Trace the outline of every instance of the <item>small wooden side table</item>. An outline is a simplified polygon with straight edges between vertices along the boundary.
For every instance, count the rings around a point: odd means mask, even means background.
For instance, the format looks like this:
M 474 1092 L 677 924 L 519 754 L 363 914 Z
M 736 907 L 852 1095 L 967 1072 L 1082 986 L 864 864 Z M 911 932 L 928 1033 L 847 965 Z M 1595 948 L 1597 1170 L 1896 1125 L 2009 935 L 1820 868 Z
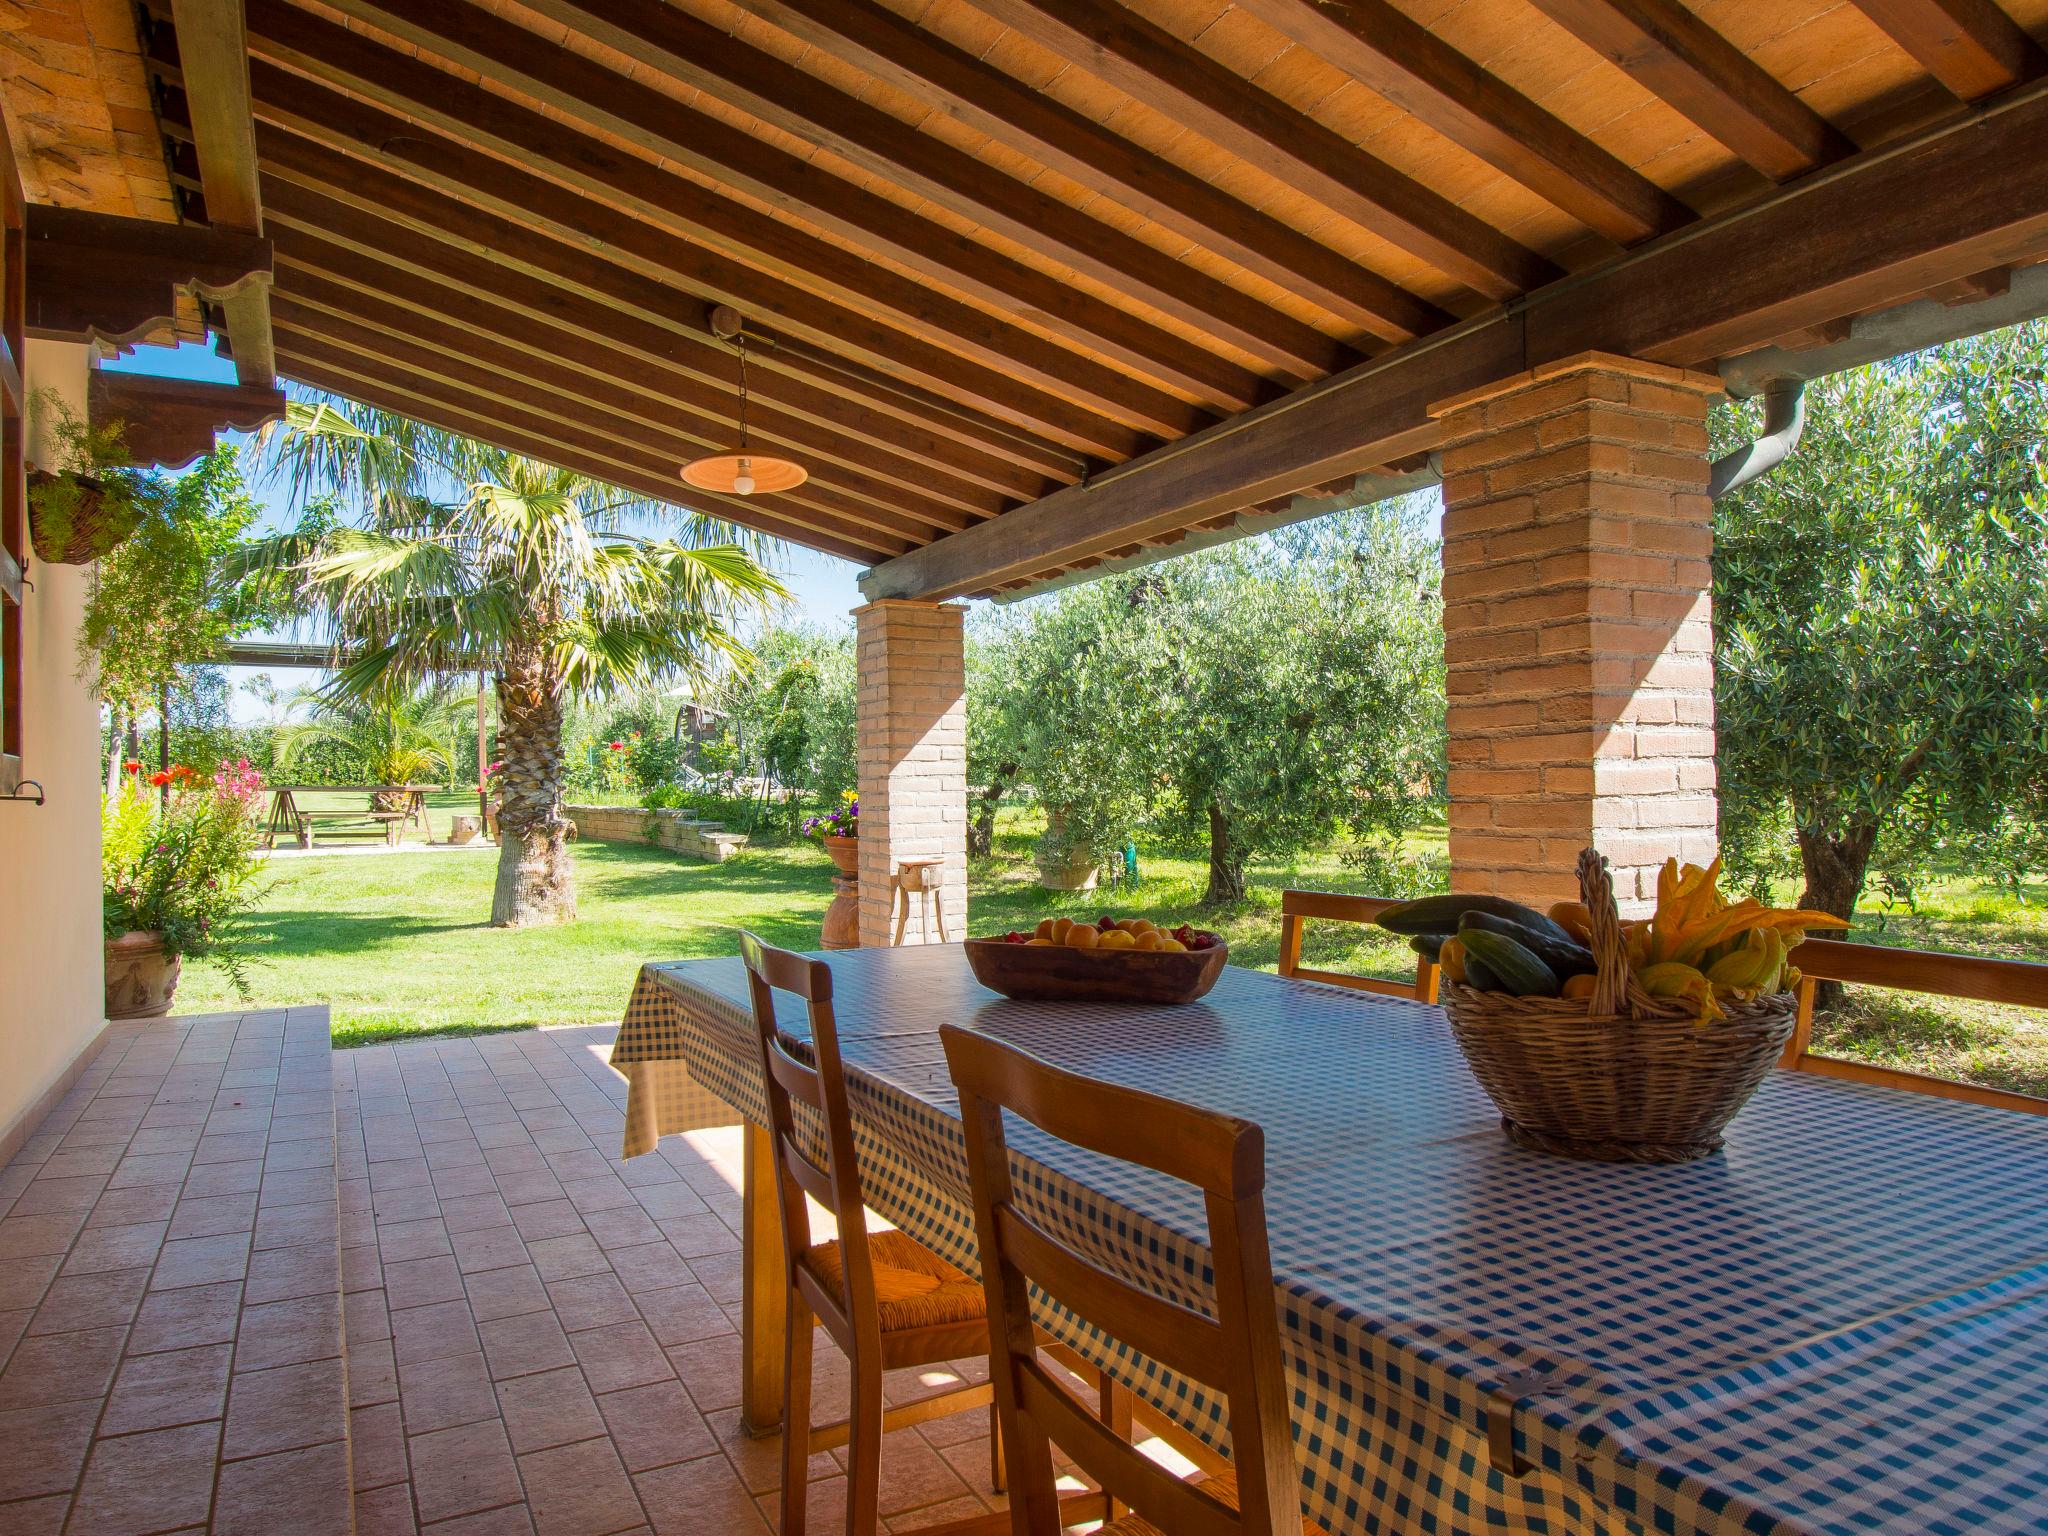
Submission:
M 943 867 L 943 857 L 930 856 L 900 860 L 895 871 L 892 905 L 896 907 L 897 917 L 893 945 L 902 946 L 914 895 L 917 902 L 920 925 L 920 942 L 929 942 L 935 914 L 939 942 L 950 942 L 945 926 L 939 870 Z

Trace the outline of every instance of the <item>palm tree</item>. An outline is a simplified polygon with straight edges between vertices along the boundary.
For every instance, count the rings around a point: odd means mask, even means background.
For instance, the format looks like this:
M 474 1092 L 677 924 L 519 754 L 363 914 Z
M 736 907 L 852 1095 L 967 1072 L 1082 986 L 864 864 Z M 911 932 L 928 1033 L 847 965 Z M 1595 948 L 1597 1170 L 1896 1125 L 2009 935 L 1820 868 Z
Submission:
M 299 531 L 273 538 L 254 558 L 296 583 L 306 613 L 326 623 L 344 660 L 327 689 L 350 698 L 476 671 L 494 674 L 497 694 L 501 855 L 491 921 L 501 926 L 574 919 L 574 882 L 561 806 L 564 707 L 569 694 L 600 695 L 675 679 L 703 680 L 717 657 L 748 660 L 733 631 L 740 616 L 787 594 L 755 557 L 763 542 L 694 513 L 349 401 L 295 402 L 265 440 L 273 468 L 308 512 Z
M 311 719 L 283 722 L 276 732 L 276 762 L 279 770 L 288 770 L 321 744 L 339 747 L 349 758 L 363 763 L 373 783 L 390 786 L 412 785 L 432 774 L 447 774 L 454 760 L 447 745 L 459 722 L 461 706 L 444 687 L 387 686 L 368 692 L 335 695 L 319 689 L 299 689 L 294 701 L 314 708 Z M 372 795 L 374 809 L 396 809 L 404 797 L 377 792 Z

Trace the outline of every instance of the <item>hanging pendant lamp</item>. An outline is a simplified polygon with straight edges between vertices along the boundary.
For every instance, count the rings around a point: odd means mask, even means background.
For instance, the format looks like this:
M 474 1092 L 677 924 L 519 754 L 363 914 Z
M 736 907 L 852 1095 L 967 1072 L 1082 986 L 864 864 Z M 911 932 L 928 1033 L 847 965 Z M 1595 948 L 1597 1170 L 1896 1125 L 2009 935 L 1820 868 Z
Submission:
M 748 387 L 746 350 L 747 338 L 734 319 L 731 338 L 738 355 L 738 446 L 728 451 L 699 458 L 681 466 L 680 475 L 687 484 L 700 489 L 745 496 L 760 492 L 777 492 L 791 490 L 808 480 L 808 471 L 800 464 L 777 455 L 758 453 L 750 449 L 747 429 Z

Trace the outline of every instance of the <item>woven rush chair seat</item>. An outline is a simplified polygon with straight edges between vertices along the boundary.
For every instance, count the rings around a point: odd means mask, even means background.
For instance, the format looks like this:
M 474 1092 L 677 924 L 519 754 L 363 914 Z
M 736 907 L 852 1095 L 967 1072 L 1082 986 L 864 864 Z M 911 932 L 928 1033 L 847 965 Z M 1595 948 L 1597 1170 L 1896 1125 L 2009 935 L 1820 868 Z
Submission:
M 1234 1472 L 1222 1471 L 1208 1477 L 1195 1486 L 1201 1493 L 1210 1496 L 1230 1510 L 1239 1510 L 1238 1486 Z M 1159 1528 L 1136 1514 L 1129 1514 L 1123 1518 L 1098 1528 L 1094 1536 L 1166 1536 Z M 1330 1536 L 1326 1529 L 1304 1516 L 1300 1525 L 1305 1536 Z
M 958 1328 L 963 1346 L 957 1358 L 986 1353 L 986 1295 L 980 1283 L 909 1235 L 895 1230 L 869 1232 L 867 1240 L 873 1275 L 877 1317 L 887 1351 L 887 1335 L 923 1331 L 940 1328 Z M 842 1252 L 836 1240 L 813 1245 L 799 1260 L 836 1302 L 846 1305 Z M 928 1333 L 920 1348 L 930 1348 L 933 1342 Z

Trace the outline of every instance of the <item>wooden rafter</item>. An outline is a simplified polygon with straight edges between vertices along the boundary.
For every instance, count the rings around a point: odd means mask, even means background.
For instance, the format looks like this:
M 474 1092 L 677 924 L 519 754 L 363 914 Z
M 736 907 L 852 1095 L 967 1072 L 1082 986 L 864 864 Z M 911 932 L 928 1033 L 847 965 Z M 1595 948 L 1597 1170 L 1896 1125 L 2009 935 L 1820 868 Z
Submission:
M 2048 55 L 1992 0 L 1854 0 L 1858 8 L 1957 97 L 1971 102 L 2040 75 L 2048 68 Z
M 1678 0 L 1532 0 L 1535 5 L 1764 174 L 1780 182 L 1852 153 L 1854 146 L 1828 122 Z
M 211 299 L 228 298 L 269 279 L 273 253 L 262 237 L 199 226 L 177 226 L 43 204 L 30 204 L 26 209 L 27 327 L 29 334 L 51 339 L 124 343 L 140 338 L 172 319 L 179 293 L 196 293 Z
M 88 415 L 93 428 L 119 423 L 127 464 L 173 467 L 185 465 L 214 447 L 219 433 L 229 429 L 250 432 L 282 417 L 287 401 L 276 385 L 228 384 L 94 369 L 88 379 Z
M 1541 285 L 1558 275 L 1556 267 L 1534 252 L 1145 20 L 1108 0 L 971 0 L 977 9 L 1250 164 L 1480 293 L 1499 300 Z
M 2034 86 L 1881 154 L 1865 156 L 1636 252 L 1594 275 L 1567 280 L 1421 347 L 1376 361 L 987 524 L 935 542 L 874 571 L 866 589 L 873 597 L 928 597 L 971 592 L 1095 556 L 1136 539 L 1289 489 L 1434 446 L 1431 404 L 1544 363 L 1594 351 L 1691 366 L 1760 345 L 1799 327 L 1914 298 L 1937 285 L 1996 265 L 2048 256 L 2048 157 L 2013 157 L 2011 145 L 2048 142 L 2048 86 Z
M 250 100 L 246 38 L 240 0 L 173 0 L 181 69 L 192 82 L 193 126 L 209 224 L 217 229 L 260 237 L 263 226 Z M 262 387 L 274 383 L 275 367 L 269 331 L 266 283 L 246 284 L 221 300 L 238 377 L 242 383 Z
M 1626 244 L 1682 227 L 1696 217 L 1690 209 L 1645 177 L 1526 98 L 1384 0 L 1236 0 L 1241 8 L 1346 72 L 1401 109 L 1609 238 Z
M 1332 249 L 1252 207 L 1160 156 L 1149 154 L 1121 136 L 871 0 L 741 0 L 747 9 L 898 88 L 935 103 L 942 111 L 1102 194 L 1374 334 L 1394 340 L 1440 328 L 1452 317 Z
M 426 63 L 272 0 L 253 0 L 248 17 L 257 54 L 332 81 L 468 141 L 535 165 L 692 239 L 709 241 L 774 274 L 922 319 L 943 304 L 934 288 L 892 276 L 864 258 L 875 251 L 1000 313 L 1027 313 L 1066 347 L 1097 351 L 1162 386 L 1191 394 L 1217 409 L 1237 409 L 1272 394 L 1272 386 L 1256 371 L 978 242 L 946 231 L 915 213 L 673 98 L 453 0 L 400 0 L 387 7 L 349 0 L 347 9 L 481 73 L 488 73 L 555 109 L 713 177 L 841 237 L 823 239 L 732 200 L 707 195 L 702 186 Z M 1318 341 L 1302 345 L 1329 361 L 1343 349 L 1313 331 Z M 953 317 L 940 330 L 966 330 L 965 320 Z M 1282 331 L 1307 331 L 1273 314 Z

